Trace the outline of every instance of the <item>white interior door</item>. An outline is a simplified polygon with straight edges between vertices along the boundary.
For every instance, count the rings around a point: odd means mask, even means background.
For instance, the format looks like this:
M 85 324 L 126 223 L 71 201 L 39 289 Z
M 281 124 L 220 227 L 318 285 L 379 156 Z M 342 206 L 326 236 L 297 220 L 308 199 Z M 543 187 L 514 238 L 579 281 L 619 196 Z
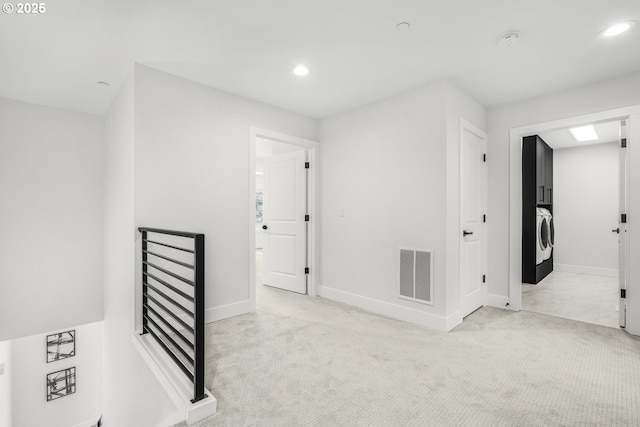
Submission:
M 267 285 L 304 294 L 307 294 L 305 273 L 307 248 L 306 237 L 306 221 L 307 191 L 305 162 L 307 153 L 303 150 L 277 155 L 264 160 L 263 221 L 264 236 L 263 245 L 264 262 L 263 267 L 263 282 Z
M 627 135 L 627 126 L 625 121 L 622 120 L 620 130 L 619 161 L 619 223 L 618 234 L 619 240 L 618 251 L 618 273 L 620 293 L 619 306 L 619 325 L 624 328 L 626 325 L 626 303 L 627 275 L 628 245 L 626 216 L 628 209 L 628 169 L 629 165 L 628 161 L 628 151 L 626 147 Z
M 461 313 L 463 318 L 478 308 L 486 304 L 487 293 L 486 276 L 487 254 L 486 221 L 487 191 L 486 134 L 463 120 L 461 124 L 460 147 L 460 182 L 461 188 L 460 213 L 460 277 Z

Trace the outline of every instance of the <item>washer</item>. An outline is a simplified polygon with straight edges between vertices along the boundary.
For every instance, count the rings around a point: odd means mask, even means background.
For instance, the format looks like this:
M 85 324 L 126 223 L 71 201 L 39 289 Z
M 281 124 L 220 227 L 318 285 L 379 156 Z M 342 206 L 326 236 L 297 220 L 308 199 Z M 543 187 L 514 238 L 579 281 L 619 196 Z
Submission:
M 536 208 L 536 265 L 538 265 L 545 260 L 544 256 L 548 248 L 548 229 L 545 216 L 541 208 Z
M 539 237 L 544 247 L 542 250 L 542 257 L 543 261 L 548 259 L 552 256 L 553 238 L 553 219 L 551 213 L 548 209 L 544 208 L 538 208 L 542 216 L 542 223 L 541 227 L 539 231 Z

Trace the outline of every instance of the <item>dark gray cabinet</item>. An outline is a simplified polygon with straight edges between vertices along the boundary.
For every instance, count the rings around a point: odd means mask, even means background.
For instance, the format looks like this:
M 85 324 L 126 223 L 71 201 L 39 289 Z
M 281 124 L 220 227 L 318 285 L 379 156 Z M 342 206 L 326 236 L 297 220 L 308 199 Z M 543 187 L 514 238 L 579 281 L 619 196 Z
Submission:
M 548 205 L 552 204 L 553 190 L 553 151 L 539 136 L 534 136 L 525 138 L 531 138 L 528 143 L 532 144 L 535 143 L 536 159 L 536 203 L 539 205 Z
M 537 135 L 523 137 L 522 151 L 522 283 L 536 284 L 553 270 L 553 256 L 537 264 L 536 250 L 538 243 L 538 236 L 536 208 L 543 207 L 553 213 L 553 150 Z

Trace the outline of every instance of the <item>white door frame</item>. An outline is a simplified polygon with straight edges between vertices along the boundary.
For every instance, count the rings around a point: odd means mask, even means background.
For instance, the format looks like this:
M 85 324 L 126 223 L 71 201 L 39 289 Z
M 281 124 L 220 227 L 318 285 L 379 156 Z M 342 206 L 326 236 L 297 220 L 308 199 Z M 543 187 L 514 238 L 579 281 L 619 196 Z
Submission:
M 631 116 L 640 115 L 640 105 L 568 118 L 513 128 L 510 131 L 510 151 L 509 198 L 510 208 L 509 231 L 509 309 L 516 311 L 522 310 L 522 271 L 521 267 L 522 249 L 522 137 L 548 131 L 578 126 L 591 123 L 618 120 L 626 120 L 629 127 L 628 135 L 632 144 L 628 147 L 630 159 L 631 169 L 634 164 L 640 164 L 636 159 L 640 159 L 640 150 L 632 145 L 640 146 L 640 124 L 635 119 L 632 123 Z M 631 333 L 640 334 L 640 295 L 633 296 L 636 290 L 640 293 L 640 286 L 627 294 L 627 324 L 633 321 L 634 325 L 626 329 Z M 628 234 L 631 256 L 635 252 L 640 252 L 639 242 L 634 242 L 631 236 L 632 224 L 630 225 Z M 631 200 L 629 210 L 640 212 L 639 200 Z M 628 169 L 627 173 L 638 175 L 640 171 Z M 639 306 L 638 310 L 633 310 L 635 305 Z M 631 223 L 634 217 L 629 214 Z M 634 175 L 630 176 L 633 184 Z
M 318 157 L 319 142 L 257 127 L 250 125 L 249 152 L 249 219 L 249 274 L 248 278 L 249 288 L 249 302 L 250 312 L 256 312 L 256 294 L 255 281 L 256 274 L 255 253 L 255 219 L 256 215 L 255 200 L 256 187 L 255 183 L 256 153 L 256 141 L 258 137 L 302 147 L 308 150 L 308 160 L 310 164 L 308 186 L 308 206 L 310 217 L 307 244 L 307 249 L 310 271 L 308 278 L 308 296 L 318 296 L 316 280 L 317 259 L 316 236 L 317 230 L 318 194 L 317 189 Z

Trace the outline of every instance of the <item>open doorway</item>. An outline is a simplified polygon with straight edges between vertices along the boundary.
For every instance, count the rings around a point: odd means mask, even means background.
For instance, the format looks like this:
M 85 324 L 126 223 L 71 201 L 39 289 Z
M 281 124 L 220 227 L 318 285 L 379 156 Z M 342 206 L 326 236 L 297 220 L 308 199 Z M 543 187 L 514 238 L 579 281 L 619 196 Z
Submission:
M 538 132 L 535 140 L 530 137 L 523 138 L 523 144 L 543 144 L 545 152 L 550 151 L 542 160 L 547 180 L 539 178 L 536 187 L 536 207 L 534 241 L 538 277 L 528 273 L 528 267 L 523 259 L 522 309 L 616 328 L 620 326 L 619 275 L 619 245 L 620 173 L 620 143 L 622 130 L 621 119 Z M 523 215 L 523 257 L 527 256 L 528 248 L 526 218 Z M 523 175 L 523 196 L 526 204 L 526 191 L 527 179 Z M 584 136 L 575 135 L 573 130 L 578 129 L 592 134 Z M 523 174 L 534 173 L 523 164 Z M 523 157 L 528 152 L 523 146 Z M 533 249 L 531 253 L 533 268 Z
M 265 130 L 252 128 L 251 139 L 250 159 L 252 174 L 250 178 L 250 193 L 252 214 L 250 226 L 250 286 L 249 293 L 251 310 L 255 312 L 257 300 L 263 301 L 274 290 L 284 290 L 299 294 L 316 295 L 313 278 L 315 262 L 315 175 L 317 142 Z

